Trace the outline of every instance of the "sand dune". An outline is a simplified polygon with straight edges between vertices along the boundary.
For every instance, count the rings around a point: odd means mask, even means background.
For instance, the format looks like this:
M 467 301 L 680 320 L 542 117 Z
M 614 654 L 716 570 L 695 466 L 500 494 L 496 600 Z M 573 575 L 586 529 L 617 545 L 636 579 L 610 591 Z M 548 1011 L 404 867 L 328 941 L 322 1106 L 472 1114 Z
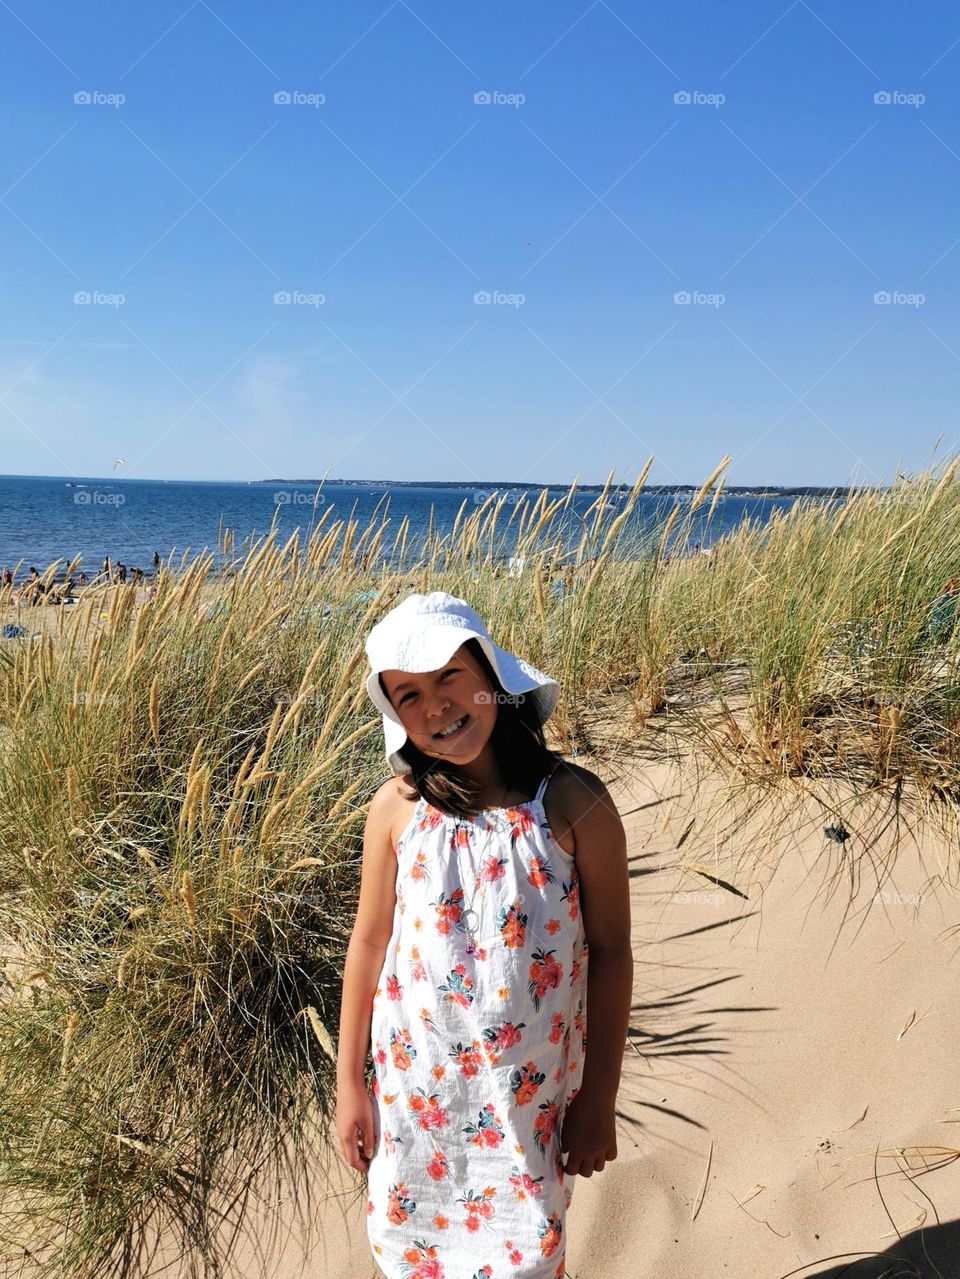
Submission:
M 857 1277 L 915 1273 L 952 1279 L 960 1265 L 960 1163 L 949 1161 L 918 1179 L 889 1153 L 900 1147 L 949 1147 L 960 1135 L 960 1083 L 954 1062 L 960 1035 L 955 939 L 941 934 L 960 921 L 960 896 L 947 868 L 945 838 L 914 834 L 886 800 L 844 816 L 851 837 L 839 845 L 822 832 L 838 819 L 810 797 L 798 807 L 767 800 L 752 814 L 721 805 L 716 788 L 659 764 L 611 786 L 628 831 L 636 970 L 635 999 L 620 1095 L 618 1159 L 590 1178 L 578 1178 L 568 1220 L 567 1269 L 574 1279 L 688 1279 L 727 1274 L 742 1279 Z M 310 1241 L 280 1206 L 268 1247 L 263 1231 L 238 1254 L 232 1274 L 283 1279 L 377 1276 L 364 1234 L 362 1198 L 350 1201 L 350 1177 L 338 1166 L 327 1199 L 311 1213 Z M 737 864 L 746 850 L 763 854 L 765 867 L 750 874 Z M 705 866 L 731 887 L 722 888 L 682 863 Z M 889 879 L 889 855 L 899 823 L 900 850 Z

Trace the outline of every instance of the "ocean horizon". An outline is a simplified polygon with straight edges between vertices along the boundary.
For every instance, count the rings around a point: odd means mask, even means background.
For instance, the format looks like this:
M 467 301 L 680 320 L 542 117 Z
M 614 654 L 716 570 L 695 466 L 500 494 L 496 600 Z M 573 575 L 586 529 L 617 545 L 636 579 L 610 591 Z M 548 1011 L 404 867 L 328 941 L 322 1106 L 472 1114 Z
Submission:
M 566 493 L 570 486 L 499 481 L 437 482 L 287 479 L 224 481 L 152 479 L 93 476 L 0 476 L 0 568 L 9 567 L 19 582 L 33 565 L 42 573 L 58 559 L 61 569 L 79 555 L 77 570 L 94 576 L 101 568 L 105 556 L 150 575 L 154 552 L 170 568 L 203 551 L 214 552 L 216 568 L 226 562 L 221 550 L 224 531 L 229 529 L 237 554 L 264 537 L 273 525 L 278 539 L 284 542 L 299 528 L 303 543 L 330 507 L 326 521 L 353 518 L 363 526 L 377 514 L 388 516 L 394 529 L 406 515 L 413 543 L 431 528 L 441 534 L 450 530 L 465 500 L 478 506 L 494 492 L 506 497 L 502 514 L 507 517 L 521 498 L 545 489 L 552 497 Z M 847 489 L 724 489 L 708 527 L 706 514 L 711 502 L 705 502 L 698 535 L 705 546 L 746 518 L 764 522 L 775 509 L 786 509 L 800 497 L 844 499 Z M 638 526 L 651 525 L 700 486 L 652 485 L 641 490 L 634 517 Z M 571 542 L 583 531 L 579 518 L 606 486 L 578 484 L 569 508 Z M 616 505 L 630 490 L 630 484 L 611 485 L 607 500 Z

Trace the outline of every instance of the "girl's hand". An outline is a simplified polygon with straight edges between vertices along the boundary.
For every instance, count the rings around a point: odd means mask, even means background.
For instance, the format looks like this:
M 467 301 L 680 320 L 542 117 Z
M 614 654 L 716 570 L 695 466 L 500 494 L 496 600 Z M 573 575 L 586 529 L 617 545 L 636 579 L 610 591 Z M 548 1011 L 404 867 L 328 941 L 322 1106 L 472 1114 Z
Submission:
M 374 1113 L 372 1099 L 364 1083 L 347 1085 L 338 1084 L 335 1119 L 335 1130 L 341 1156 L 350 1167 L 361 1172 L 366 1172 L 374 1152 L 375 1142 Z
M 614 1160 L 617 1154 L 615 1119 L 615 1101 L 605 1102 L 593 1101 L 580 1091 L 566 1107 L 560 1137 L 560 1150 L 568 1153 L 564 1169 L 565 1174 L 590 1177 L 594 1171 L 602 1171 L 606 1162 Z

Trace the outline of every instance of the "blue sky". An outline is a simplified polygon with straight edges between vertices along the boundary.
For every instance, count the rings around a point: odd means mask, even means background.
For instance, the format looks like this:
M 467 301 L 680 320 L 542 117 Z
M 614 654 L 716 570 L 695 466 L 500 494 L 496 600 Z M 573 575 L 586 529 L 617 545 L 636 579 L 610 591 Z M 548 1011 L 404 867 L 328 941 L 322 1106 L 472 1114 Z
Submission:
M 0 218 L 5 253 L 0 325 L 0 472 L 71 475 L 125 474 L 138 478 L 236 479 L 305 476 L 565 482 L 632 479 L 653 452 L 652 481 L 697 483 L 729 452 L 729 483 L 884 483 L 955 452 L 960 431 L 960 10 L 948 4 L 866 1 L 635 6 L 601 0 L 525 6 L 357 1 L 348 7 L 183 1 L 142 6 L 3 0 L 0 19 L 5 58 Z

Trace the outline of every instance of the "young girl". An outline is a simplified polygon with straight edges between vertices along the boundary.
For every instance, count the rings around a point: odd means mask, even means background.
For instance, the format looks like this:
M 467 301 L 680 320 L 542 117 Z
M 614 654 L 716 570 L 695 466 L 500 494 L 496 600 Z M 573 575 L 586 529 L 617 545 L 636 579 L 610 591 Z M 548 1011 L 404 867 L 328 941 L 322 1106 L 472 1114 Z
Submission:
M 336 1135 L 345 1162 L 366 1175 L 368 1236 L 378 1267 L 391 1279 L 555 1279 L 565 1274 L 565 1217 L 576 1174 L 589 1177 L 616 1157 L 615 1105 L 633 988 L 624 826 L 605 788 L 593 773 L 563 761 L 544 745 L 543 725 L 560 696 L 557 682 L 493 643 L 481 619 L 462 599 L 436 591 L 408 596 L 372 628 L 365 647 L 371 666 L 366 689 L 382 715 L 387 759 L 395 775 L 373 795 L 365 829 L 359 905 L 345 963 L 337 1068 Z M 365 1085 L 365 1064 L 372 1040 L 372 1098 Z

